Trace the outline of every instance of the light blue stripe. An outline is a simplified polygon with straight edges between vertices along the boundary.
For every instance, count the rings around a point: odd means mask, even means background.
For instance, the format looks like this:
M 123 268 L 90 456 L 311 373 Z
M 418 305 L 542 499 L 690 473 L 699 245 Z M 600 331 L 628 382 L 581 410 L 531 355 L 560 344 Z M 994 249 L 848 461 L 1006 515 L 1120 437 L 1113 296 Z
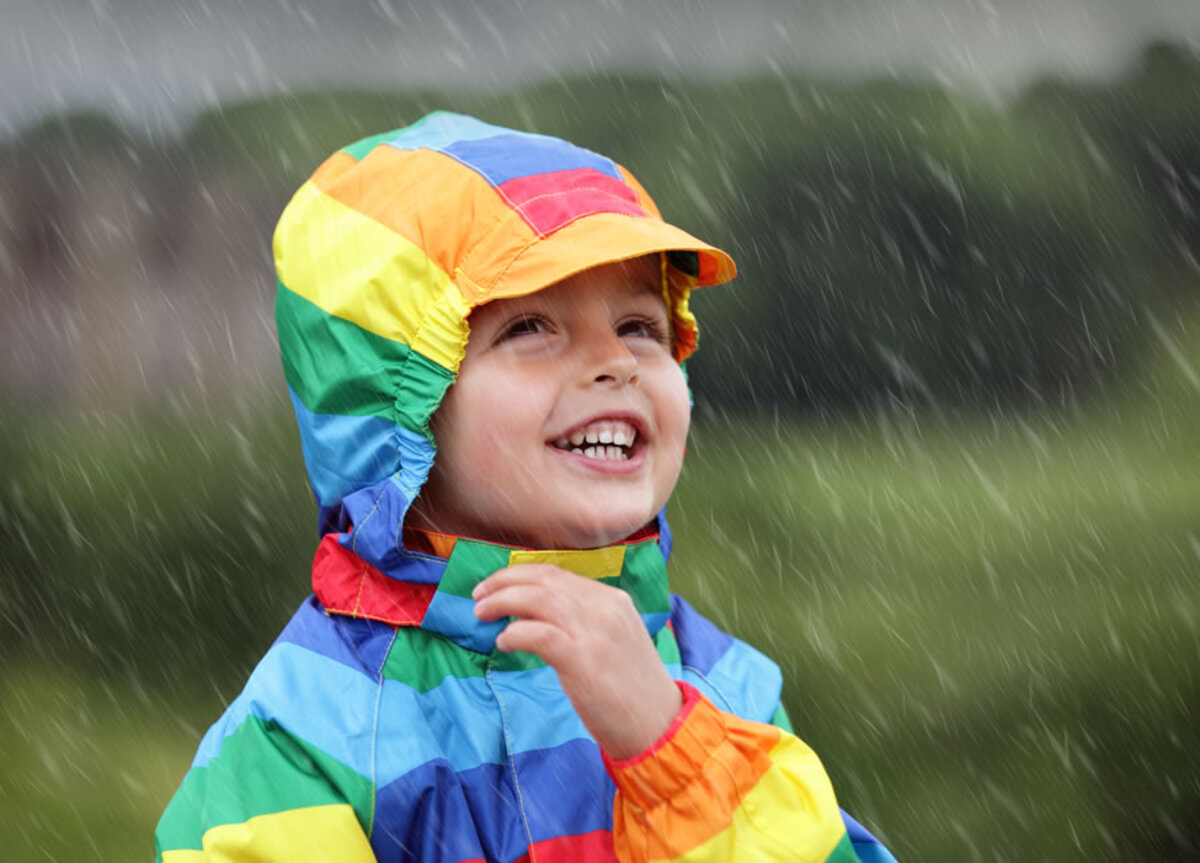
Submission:
M 297 419 L 302 448 L 312 487 L 320 505 L 327 506 L 335 504 L 351 491 L 372 484 L 399 470 L 401 460 L 398 443 L 402 435 L 420 437 L 402 429 L 392 422 L 376 416 L 349 416 L 313 413 L 289 386 L 289 392 Z
M 192 767 L 203 767 L 219 755 L 225 738 L 234 733 L 248 717 L 274 722 L 300 739 L 316 746 L 338 761 L 365 776 L 370 777 L 369 756 L 376 682 L 339 662 L 292 643 L 277 642 L 270 649 L 253 672 L 244 689 L 200 742 Z
M 429 115 L 423 122 L 403 130 L 394 140 L 386 141 L 387 145 L 399 150 L 413 150 L 423 148 L 438 150 L 459 141 L 482 140 L 502 135 L 513 134 L 514 130 L 488 124 L 472 117 L 448 112 L 440 111 Z
M 224 740 L 250 716 L 270 721 L 367 778 L 371 776 L 372 728 L 377 729 L 374 744 L 376 756 L 375 780 L 379 788 L 435 758 L 444 758 L 456 772 L 487 764 L 503 764 L 502 716 L 488 681 L 483 678 L 450 678 L 424 694 L 394 679 L 384 682 L 375 726 L 377 684 L 354 669 L 293 643 L 277 643 L 267 652 L 242 692 L 203 738 L 192 766 L 203 767 L 220 754 Z M 504 701 L 504 710 L 512 737 L 514 753 L 549 749 L 574 740 L 591 738 L 564 693 L 552 667 L 491 673 L 491 682 Z
M 769 723 L 779 704 L 782 687 L 782 675 L 777 665 L 763 654 L 741 641 L 735 640 L 705 675 L 691 669 L 685 670 L 684 679 L 696 686 L 720 708 L 752 721 Z
M 444 635 L 464 647 L 479 653 L 490 653 L 494 646 L 496 636 L 507 624 L 507 620 L 484 622 L 474 616 L 475 599 L 439 591 L 433 597 L 422 621 L 422 628 Z
M 297 419 L 302 447 L 312 486 L 320 504 L 324 506 L 334 505 L 352 491 L 374 484 L 390 476 L 397 476 L 396 482 L 411 500 L 426 478 L 434 456 L 433 448 L 424 436 L 377 416 L 350 416 L 314 413 L 307 408 L 296 393 L 288 387 Z
M 496 637 L 508 622 L 504 620 L 489 622 L 480 621 L 474 614 L 475 599 L 440 591 L 434 595 L 421 624 L 422 628 L 447 636 L 460 645 L 479 653 L 490 653 L 494 647 Z M 650 634 L 657 633 L 666 623 L 670 612 L 652 612 L 639 615 Z

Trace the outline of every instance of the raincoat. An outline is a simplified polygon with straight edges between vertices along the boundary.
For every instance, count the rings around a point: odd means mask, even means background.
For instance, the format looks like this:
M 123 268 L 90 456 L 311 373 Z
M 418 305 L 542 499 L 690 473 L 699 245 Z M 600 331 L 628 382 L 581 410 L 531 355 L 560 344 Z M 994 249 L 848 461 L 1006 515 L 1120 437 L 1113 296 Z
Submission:
M 559 139 L 521 133 L 441 111 L 408 128 L 360 141 L 328 159 L 289 203 L 276 230 L 277 318 L 283 361 L 323 533 L 313 564 L 313 591 L 204 740 L 155 834 L 159 859 L 169 863 L 227 860 L 431 861 L 702 860 L 890 861 L 890 854 L 837 806 L 828 778 L 814 753 L 792 733 L 780 702 L 781 674 L 769 658 L 720 631 L 667 589 L 666 566 L 671 540 L 665 517 L 623 543 L 604 549 L 539 551 L 404 530 L 404 515 L 426 479 L 436 450 L 429 423 L 462 361 L 471 309 L 494 298 L 527 294 L 601 263 L 661 252 L 664 297 L 672 318 L 675 357 L 682 362 L 696 345 L 696 327 L 686 303 L 691 289 L 733 278 L 729 256 L 662 221 L 652 201 L 624 167 Z M 544 561 L 628 591 L 683 698 L 683 708 L 652 748 L 624 762 L 600 752 L 549 668 L 534 655 L 497 651 L 494 640 L 504 623 L 476 620 L 470 595 L 474 585 L 501 567 Z

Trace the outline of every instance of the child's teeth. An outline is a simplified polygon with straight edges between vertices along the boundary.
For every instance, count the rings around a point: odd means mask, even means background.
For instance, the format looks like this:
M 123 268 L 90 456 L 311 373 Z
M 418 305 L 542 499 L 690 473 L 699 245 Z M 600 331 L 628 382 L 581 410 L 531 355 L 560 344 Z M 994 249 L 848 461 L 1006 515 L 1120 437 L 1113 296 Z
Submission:
M 597 424 L 589 429 L 577 430 L 567 437 L 561 438 L 554 442 L 556 447 L 592 458 L 620 460 L 628 460 L 630 454 L 627 448 L 633 446 L 637 435 L 636 429 L 624 422 L 612 422 L 604 424 Z

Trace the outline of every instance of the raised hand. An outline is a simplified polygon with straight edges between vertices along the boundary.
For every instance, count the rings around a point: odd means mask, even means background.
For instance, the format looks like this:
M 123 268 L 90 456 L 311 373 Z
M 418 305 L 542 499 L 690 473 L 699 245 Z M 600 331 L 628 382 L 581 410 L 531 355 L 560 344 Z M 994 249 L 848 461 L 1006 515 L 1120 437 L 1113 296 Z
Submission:
M 522 564 L 497 571 L 474 588 L 475 616 L 489 622 L 506 616 L 514 618 L 495 640 L 498 648 L 505 651 L 523 651 L 535 654 L 556 670 L 562 687 L 593 737 L 612 760 L 627 759 L 647 749 L 666 731 L 682 705 L 682 695 L 664 667 L 630 596 L 617 588 L 569 572 L 549 564 Z

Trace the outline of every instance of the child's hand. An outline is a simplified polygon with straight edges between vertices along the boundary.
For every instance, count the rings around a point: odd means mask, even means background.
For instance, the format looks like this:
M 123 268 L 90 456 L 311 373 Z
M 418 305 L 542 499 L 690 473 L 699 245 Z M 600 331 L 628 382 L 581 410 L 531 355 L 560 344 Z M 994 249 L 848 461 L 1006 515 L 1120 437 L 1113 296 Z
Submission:
M 628 593 L 548 564 L 522 564 L 497 571 L 474 588 L 475 615 L 486 622 L 509 616 L 516 618 L 496 638 L 500 650 L 532 652 L 556 670 L 562 687 L 590 732 L 609 757 L 621 761 L 647 749 L 667 730 L 682 704 L 682 695 L 665 668 Z

